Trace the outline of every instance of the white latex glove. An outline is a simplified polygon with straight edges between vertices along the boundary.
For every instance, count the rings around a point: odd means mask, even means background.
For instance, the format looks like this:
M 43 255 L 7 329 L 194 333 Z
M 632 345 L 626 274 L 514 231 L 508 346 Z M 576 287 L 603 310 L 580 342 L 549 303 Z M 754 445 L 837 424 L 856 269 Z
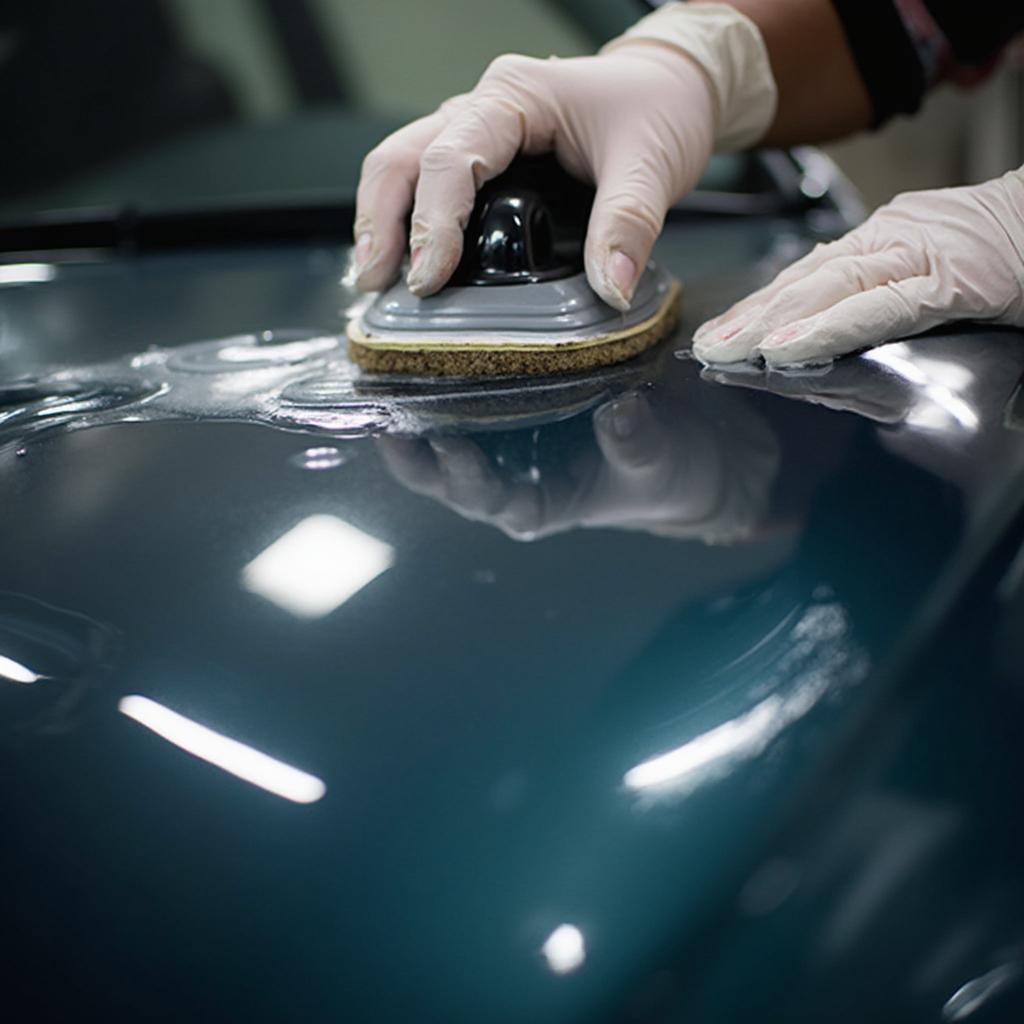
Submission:
M 717 140 L 724 146 L 747 145 L 761 136 L 774 116 L 775 88 L 762 39 L 754 23 L 726 4 L 671 4 L 644 19 L 594 57 L 543 60 L 508 54 L 494 60 L 472 92 L 447 101 L 433 114 L 416 121 L 385 139 L 365 160 L 357 197 L 355 271 L 358 288 L 372 291 L 387 286 L 397 274 L 405 246 L 404 218 L 412 205 L 409 289 L 423 297 L 443 287 L 461 258 L 463 234 L 479 186 L 506 168 L 518 152 L 536 154 L 553 150 L 568 172 L 598 186 L 583 253 L 590 286 L 612 307 L 626 310 L 668 208 L 696 185 Z
M 1024 172 L 1023 168 L 978 186 L 901 194 L 840 240 L 817 248 L 778 275 L 773 282 L 698 329 L 694 336 L 693 353 L 708 364 L 733 362 L 761 356 L 771 366 L 824 362 L 840 355 L 925 331 L 946 321 L 973 320 L 1024 327 Z

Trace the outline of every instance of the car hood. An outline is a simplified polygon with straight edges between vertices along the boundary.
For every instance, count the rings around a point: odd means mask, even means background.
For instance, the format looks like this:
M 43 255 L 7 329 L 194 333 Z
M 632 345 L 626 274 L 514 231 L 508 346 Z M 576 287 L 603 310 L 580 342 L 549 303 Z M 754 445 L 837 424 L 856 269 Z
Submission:
M 894 685 L 909 644 L 926 640 L 1018 500 L 1024 446 L 1012 400 L 1024 361 L 1021 335 L 981 329 L 916 339 L 812 373 L 719 372 L 675 356 L 699 321 L 763 281 L 814 240 L 813 223 L 755 217 L 671 225 L 654 256 L 686 284 L 681 329 L 647 357 L 595 375 L 535 382 L 388 382 L 347 371 L 340 336 L 358 298 L 343 281 L 346 252 L 304 245 L 10 266 L 0 290 L 0 349 L 7 386 L 0 409 L 0 639 L 8 930 L 17 936 L 11 982 L 45 1019 L 93 1008 L 111 1018 L 588 1021 L 609 1014 L 657 1015 L 693 982 L 686 963 L 671 955 L 730 914 L 767 838 L 831 761 Z

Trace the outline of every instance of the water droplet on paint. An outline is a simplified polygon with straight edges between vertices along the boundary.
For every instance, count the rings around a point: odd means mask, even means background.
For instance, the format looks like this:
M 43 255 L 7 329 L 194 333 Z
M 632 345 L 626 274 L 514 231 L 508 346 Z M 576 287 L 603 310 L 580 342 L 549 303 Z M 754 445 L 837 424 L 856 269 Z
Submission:
M 388 408 L 382 405 L 361 403 L 331 408 L 304 407 L 283 403 L 275 418 L 281 424 L 298 424 L 307 429 L 313 429 L 342 438 L 367 437 L 387 429 L 393 418 Z

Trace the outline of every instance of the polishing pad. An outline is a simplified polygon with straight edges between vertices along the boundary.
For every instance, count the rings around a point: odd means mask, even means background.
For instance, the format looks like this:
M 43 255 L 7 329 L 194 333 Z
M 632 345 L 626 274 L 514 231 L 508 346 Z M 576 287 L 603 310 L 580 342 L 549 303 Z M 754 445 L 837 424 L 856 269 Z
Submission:
M 678 282 L 652 264 L 643 269 L 629 311 L 621 313 L 602 301 L 590 287 L 583 271 L 583 239 L 594 191 L 571 178 L 552 161 L 520 157 L 505 173 L 483 187 L 467 227 L 462 258 L 448 286 L 430 297 L 418 298 L 401 282 L 382 294 L 348 325 L 351 357 L 366 370 L 435 376 L 511 375 L 563 373 L 621 362 L 649 348 L 670 333 L 678 320 L 681 288 Z
M 370 371 L 450 376 L 540 374 L 571 371 L 612 364 L 633 357 L 663 339 L 677 324 L 681 286 L 652 266 L 641 276 L 630 312 L 622 314 L 603 303 L 589 287 L 583 273 L 561 281 L 519 285 L 512 289 L 448 288 L 426 299 L 417 299 L 402 285 L 395 286 L 348 327 L 351 355 L 356 362 Z

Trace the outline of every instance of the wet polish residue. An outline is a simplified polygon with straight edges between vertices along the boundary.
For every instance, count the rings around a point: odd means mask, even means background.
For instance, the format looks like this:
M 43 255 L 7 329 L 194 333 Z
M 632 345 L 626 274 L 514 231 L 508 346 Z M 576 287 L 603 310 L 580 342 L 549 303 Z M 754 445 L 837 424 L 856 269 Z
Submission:
M 441 426 L 449 430 L 465 423 L 494 430 L 511 423 L 521 426 L 569 417 L 606 399 L 611 387 L 643 373 L 643 361 L 602 369 L 582 378 L 560 377 L 544 381 L 466 380 L 367 374 L 348 359 L 343 336 L 310 329 L 277 329 L 162 348 L 150 346 L 111 362 L 79 366 L 61 366 L 0 390 L 0 447 L 23 449 L 27 441 L 43 433 L 138 422 L 216 420 L 248 423 L 318 435 L 326 440 L 362 438 L 386 434 L 417 436 Z M 320 444 L 292 460 L 302 469 L 333 469 L 348 455 L 328 455 Z

